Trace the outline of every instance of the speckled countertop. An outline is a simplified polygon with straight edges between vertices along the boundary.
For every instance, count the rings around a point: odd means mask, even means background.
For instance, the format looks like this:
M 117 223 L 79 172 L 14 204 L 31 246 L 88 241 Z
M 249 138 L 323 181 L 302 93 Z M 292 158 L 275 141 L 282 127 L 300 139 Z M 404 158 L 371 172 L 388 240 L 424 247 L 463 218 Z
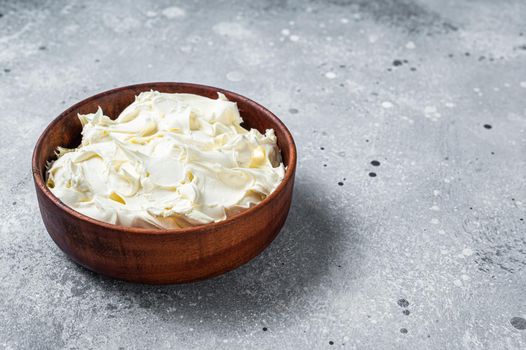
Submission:
M 522 1 L 288 1 L 231 2 L 167 1 L 5 1 L 0 1 L 0 199 L 0 348 L 105 348 L 286 349 L 328 348 L 371 349 L 525 349 L 526 343 L 526 3 Z M 262 255 L 243 267 L 218 278 L 189 285 L 156 287 L 128 284 L 98 276 L 70 262 L 48 237 L 39 215 L 30 172 L 30 157 L 38 135 L 59 112 L 81 99 L 112 87 L 147 81 L 189 81 L 224 87 L 255 99 L 278 114 L 294 134 L 300 154 L 295 197 L 289 218 L 279 237 Z

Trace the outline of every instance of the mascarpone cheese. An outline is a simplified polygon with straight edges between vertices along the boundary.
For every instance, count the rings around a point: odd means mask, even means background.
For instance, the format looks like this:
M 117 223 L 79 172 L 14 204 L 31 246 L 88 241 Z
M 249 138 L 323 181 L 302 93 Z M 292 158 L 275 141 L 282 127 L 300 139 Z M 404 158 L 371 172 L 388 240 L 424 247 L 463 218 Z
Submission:
M 247 130 L 239 125 L 243 122 L 236 105 L 219 92 L 217 100 L 191 94 L 172 94 L 150 91 L 141 93 L 114 121 L 105 115 L 100 108 L 94 114 L 78 115 L 83 127 L 81 145 L 75 149 L 57 148 L 57 161 L 49 165 L 47 173 L 47 184 L 51 191 L 68 206 L 87 216 L 109 223 L 135 227 L 158 228 L 178 228 L 220 221 L 260 202 L 277 187 L 284 177 L 284 167 L 273 129 L 267 129 L 264 135 L 255 129 Z

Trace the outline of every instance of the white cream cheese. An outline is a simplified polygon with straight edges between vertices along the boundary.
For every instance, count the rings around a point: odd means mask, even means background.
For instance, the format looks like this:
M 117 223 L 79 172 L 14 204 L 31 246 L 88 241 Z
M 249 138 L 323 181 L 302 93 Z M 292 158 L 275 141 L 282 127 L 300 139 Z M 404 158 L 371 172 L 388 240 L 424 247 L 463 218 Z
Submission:
M 58 159 L 49 165 L 47 184 L 51 191 L 68 206 L 87 216 L 109 223 L 135 227 L 160 228 L 178 228 L 220 221 L 260 202 L 277 187 L 284 177 L 284 167 L 273 130 L 269 128 L 264 135 L 255 129 L 247 130 L 239 125 L 243 122 L 236 105 L 221 94 L 215 100 L 192 94 L 171 94 L 152 91 L 142 93 L 114 121 L 104 115 L 100 107 L 94 114 L 78 115 L 83 127 L 81 145 L 75 149 L 58 148 L 57 153 Z

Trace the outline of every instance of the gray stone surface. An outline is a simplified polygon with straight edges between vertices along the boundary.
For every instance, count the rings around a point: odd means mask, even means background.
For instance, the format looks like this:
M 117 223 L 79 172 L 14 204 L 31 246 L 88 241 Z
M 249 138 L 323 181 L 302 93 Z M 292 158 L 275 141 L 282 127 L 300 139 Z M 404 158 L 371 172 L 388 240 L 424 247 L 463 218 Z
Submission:
M 0 348 L 189 348 L 208 349 L 217 348 L 480 349 L 526 349 L 526 67 L 526 3 L 522 1 L 323 1 L 200 2 L 92 1 L 0 1 L 0 174 Z M 300 154 L 293 207 L 282 233 L 264 253 L 245 266 L 218 278 L 189 285 L 156 287 L 128 284 L 96 275 L 70 262 L 48 237 L 39 215 L 30 172 L 31 150 L 44 127 L 62 110 L 81 99 L 113 87 L 148 81 L 189 81 L 224 87 L 253 98 L 277 113 L 294 134 Z

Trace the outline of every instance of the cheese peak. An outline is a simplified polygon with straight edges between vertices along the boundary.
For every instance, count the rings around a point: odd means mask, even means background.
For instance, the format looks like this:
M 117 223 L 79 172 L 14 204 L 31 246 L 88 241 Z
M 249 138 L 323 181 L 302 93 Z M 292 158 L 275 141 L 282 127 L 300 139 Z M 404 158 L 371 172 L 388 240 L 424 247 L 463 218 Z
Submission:
M 57 148 L 57 161 L 50 164 L 47 171 L 47 184 L 51 191 L 68 206 L 85 215 L 109 223 L 134 227 L 157 228 L 179 228 L 220 221 L 260 202 L 275 190 L 284 177 L 284 167 L 273 129 L 267 129 L 264 135 L 255 129 L 247 130 L 239 125 L 243 122 L 236 105 L 219 92 L 217 100 L 191 94 L 172 94 L 150 91 L 142 93 L 113 121 L 99 108 L 94 114 L 78 115 L 83 127 L 81 145 L 74 149 Z

